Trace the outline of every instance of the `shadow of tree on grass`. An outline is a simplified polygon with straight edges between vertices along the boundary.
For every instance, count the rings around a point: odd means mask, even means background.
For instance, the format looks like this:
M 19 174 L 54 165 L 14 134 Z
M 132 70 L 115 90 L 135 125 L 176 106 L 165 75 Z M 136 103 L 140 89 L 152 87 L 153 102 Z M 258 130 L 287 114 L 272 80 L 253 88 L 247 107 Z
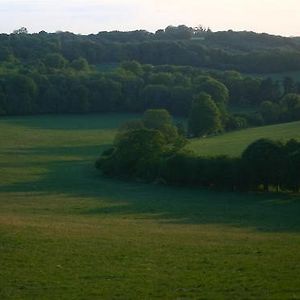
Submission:
M 39 193 L 43 195 L 54 195 L 58 194 L 86 200 L 95 200 L 87 205 L 84 209 L 79 210 L 76 214 L 95 216 L 107 215 L 116 216 L 131 216 L 135 218 L 147 218 L 156 219 L 161 222 L 166 222 L 182 224 L 223 224 L 238 227 L 249 227 L 261 231 L 286 232 L 300 232 L 300 197 L 278 194 L 262 194 L 264 195 L 212 191 L 193 188 L 182 188 L 132 182 L 127 182 L 103 177 L 94 167 L 95 154 L 99 153 L 107 146 L 88 146 L 69 149 L 65 147 L 57 148 L 33 148 L 24 153 L 24 159 L 28 158 L 30 162 L 16 163 L 21 169 L 29 165 L 42 167 L 48 171 L 38 179 L 30 182 L 21 182 L 0 187 L 0 193 L 29 193 Z M 77 160 L 63 158 L 59 159 L 59 155 L 70 156 L 77 155 L 81 158 Z M 48 160 L 37 162 L 31 160 L 35 157 L 47 157 Z M 97 205 L 97 200 L 105 201 L 106 205 Z

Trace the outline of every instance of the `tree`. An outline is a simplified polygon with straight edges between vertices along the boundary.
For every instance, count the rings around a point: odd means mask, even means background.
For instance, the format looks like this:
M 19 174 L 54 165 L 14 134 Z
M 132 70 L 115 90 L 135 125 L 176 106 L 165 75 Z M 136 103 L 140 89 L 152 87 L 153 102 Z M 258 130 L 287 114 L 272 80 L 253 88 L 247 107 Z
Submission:
M 113 80 L 108 77 L 104 77 L 99 79 L 93 80 L 90 85 L 90 91 L 91 97 L 90 101 L 91 105 L 91 111 L 96 112 L 104 112 L 119 111 L 123 109 L 121 101 L 122 91 L 122 86 L 120 83 Z
M 191 88 L 181 86 L 177 86 L 175 85 L 174 87 L 170 88 L 171 98 L 170 109 L 171 113 L 177 116 L 187 117 L 188 116 L 192 101 L 193 97 L 193 92 Z
M 168 109 L 169 111 L 170 105 L 170 91 L 168 87 L 164 85 L 148 85 L 143 89 L 142 94 L 142 96 L 144 104 L 144 109 L 157 109 L 161 108 Z
M 282 92 L 281 94 L 280 86 L 278 82 L 274 82 L 271 78 L 267 78 L 261 82 L 259 94 L 260 94 L 260 99 L 261 101 L 265 101 L 267 99 L 271 101 L 276 101 L 279 99 L 280 99 Z
M 297 141 L 293 139 L 287 142 L 284 149 L 287 156 L 287 163 L 285 167 L 285 174 L 284 187 L 295 192 L 299 192 L 300 186 L 300 178 L 299 174 L 300 166 L 300 142 Z
M 268 124 L 274 123 L 278 122 L 281 114 L 281 110 L 279 105 L 276 103 L 269 101 L 265 101 L 261 103 L 260 107 L 260 111 L 263 117 L 265 122 Z
M 28 31 L 26 27 L 20 27 L 22 28 L 13 31 L 13 34 L 18 34 L 16 35 L 23 34 L 28 34 Z
M 226 121 L 226 129 L 229 130 L 239 130 L 247 127 L 248 126 L 248 122 L 246 118 L 241 116 L 235 115 L 228 115 Z
M 131 72 L 136 75 L 141 76 L 143 73 L 143 69 L 140 63 L 136 61 L 126 61 L 121 64 L 121 68 L 122 68 L 127 71 Z
M 158 174 L 158 167 L 160 159 L 164 151 L 164 147 L 167 145 L 163 135 L 157 130 L 142 128 L 133 130 L 125 131 L 117 136 L 117 138 L 114 144 L 114 149 L 109 151 L 109 156 L 106 151 L 97 162 L 96 167 L 102 170 L 104 173 L 117 176 L 124 176 L 137 177 L 151 180 L 155 179 Z
M 283 117 L 285 121 L 293 121 L 300 120 L 300 95 L 296 94 L 288 94 L 284 96 L 281 101 L 281 105 L 283 109 L 284 117 Z
M 45 58 L 45 63 L 47 67 L 55 69 L 62 69 L 66 66 L 67 62 L 67 60 L 61 55 L 57 53 L 53 53 L 55 54 L 48 54 Z
M 215 103 L 212 99 L 211 96 L 205 93 L 201 93 L 198 97 L 195 98 L 192 104 L 188 121 L 188 130 L 191 135 L 198 137 L 218 132 L 222 130 L 221 119 L 221 115 L 220 111 Z
M 163 109 L 150 109 L 145 112 L 143 118 L 143 123 L 146 128 L 160 131 L 163 135 L 167 143 L 172 151 L 177 151 L 185 145 L 186 143 L 184 136 L 180 135 L 177 128 L 173 123 L 172 117 L 167 110 Z
M 295 151 L 297 152 L 291 153 L 288 156 L 288 165 L 287 163 L 286 170 L 285 183 L 284 187 L 295 192 L 299 192 L 300 188 L 300 179 L 299 175 L 300 163 L 300 151 Z
M 29 114 L 33 112 L 35 105 L 35 98 L 37 94 L 37 85 L 30 77 L 23 75 L 16 74 L 12 74 L 5 79 L 4 88 L 6 92 L 6 99 L 7 107 L 6 111 L 10 114 Z
M 151 74 L 149 80 L 150 84 L 154 85 L 158 85 L 171 86 L 173 83 L 173 74 L 165 72 L 158 72 L 160 73 Z
M 168 26 L 165 30 L 165 35 L 167 38 L 174 39 L 190 39 L 193 35 L 193 28 L 188 27 L 184 25 L 180 25 L 178 26 Z
M 89 66 L 88 61 L 84 58 L 81 57 L 72 61 L 71 66 L 72 68 L 78 71 L 87 71 L 89 70 Z
M 88 112 L 90 107 L 88 93 L 89 95 L 89 92 L 87 88 L 85 86 L 81 85 L 76 85 L 71 88 L 70 93 L 71 102 L 70 105 L 70 112 L 77 113 L 86 113 Z
M 143 120 L 146 128 L 151 129 L 155 129 L 159 130 L 164 127 L 163 126 L 172 124 L 172 118 L 168 111 L 164 109 L 149 109 L 144 113 Z
M 247 147 L 247 149 L 243 152 L 242 156 L 242 160 L 244 171 L 245 176 L 244 180 L 252 186 L 256 187 L 262 184 L 264 186 L 264 190 L 268 190 L 270 185 L 278 186 L 283 181 L 285 160 L 285 155 L 283 146 L 281 143 L 266 139 L 259 139 Z
M 216 103 L 222 106 L 226 104 L 227 104 L 229 97 L 229 92 L 226 86 L 220 82 L 210 77 L 204 76 L 200 76 L 195 79 L 196 89 L 198 93 L 203 92 L 209 94 Z
M 293 79 L 294 78 L 289 77 L 285 77 L 283 81 L 284 92 L 285 96 L 286 94 L 295 93 L 297 88 L 296 89 L 296 85 Z

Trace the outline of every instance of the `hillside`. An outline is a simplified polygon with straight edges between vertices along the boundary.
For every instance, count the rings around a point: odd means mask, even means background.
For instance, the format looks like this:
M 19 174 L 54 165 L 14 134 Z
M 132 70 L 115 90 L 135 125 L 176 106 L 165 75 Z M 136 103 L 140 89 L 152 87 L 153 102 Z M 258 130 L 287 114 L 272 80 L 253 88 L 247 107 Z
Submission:
M 58 53 L 71 61 L 80 57 L 87 59 L 89 63 L 95 65 L 111 63 L 118 63 L 125 60 L 135 60 L 145 64 L 161 65 L 166 64 L 180 65 L 227 70 L 236 70 L 251 73 L 268 73 L 300 70 L 300 46 L 296 39 L 284 37 L 245 31 L 237 32 L 232 31 L 214 32 L 201 28 L 192 28 L 182 25 L 177 27 L 173 26 L 158 30 L 154 33 L 141 30 L 126 32 L 113 31 L 87 35 L 78 35 L 68 32 L 48 33 L 44 31 L 34 34 L 29 34 L 25 28 L 16 31 L 12 34 L 0 34 L 0 61 L 33 63 L 37 66 L 42 67 L 39 61 L 44 59 L 50 53 Z
M 256 140 L 260 138 L 266 138 L 285 141 L 289 139 L 295 138 L 300 140 L 300 122 L 294 122 L 292 123 L 288 123 L 247 129 L 228 133 L 218 136 L 200 139 L 193 139 L 187 148 L 194 151 L 200 155 L 220 155 L 239 156 L 246 148 L 249 144 Z
M 298 275 L 300 256 L 300 205 L 299 198 L 272 194 L 263 195 L 216 192 L 198 189 L 173 188 L 159 185 L 148 185 L 136 182 L 124 182 L 103 177 L 94 167 L 95 158 L 112 143 L 117 127 L 125 121 L 137 117 L 133 115 L 84 115 L 8 117 L 0 119 L 0 294 L 0 299 L 124 299 L 124 295 L 129 299 L 195 299 L 201 297 L 207 299 L 295 299 L 299 298 L 300 279 Z M 295 123 L 260 129 L 275 137 L 295 134 L 300 124 Z M 211 138 L 210 151 L 217 151 L 217 147 L 224 148 L 223 144 L 216 144 L 223 137 Z M 251 136 L 259 136 L 258 129 L 250 129 Z M 224 135 L 223 139 L 231 142 L 230 135 Z M 246 133 L 237 131 L 233 136 Z

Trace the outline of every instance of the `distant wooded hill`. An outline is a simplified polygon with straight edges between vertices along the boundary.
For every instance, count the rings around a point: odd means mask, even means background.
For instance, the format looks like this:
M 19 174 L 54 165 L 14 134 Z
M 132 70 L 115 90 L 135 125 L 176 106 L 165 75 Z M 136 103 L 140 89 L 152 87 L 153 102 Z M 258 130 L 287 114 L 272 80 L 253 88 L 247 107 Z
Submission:
M 161 65 L 165 64 L 184 65 L 225 70 L 235 70 L 252 73 L 268 73 L 300 70 L 300 39 L 277 36 L 266 34 L 259 34 L 252 32 L 236 32 L 232 31 L 216 32 L 201 27 L 193 28 L 182 25 L 180 26 L 169 26 L 165 29 L 152 33 L 142 30 L 127 32 L 114 31 L 88 35 L 78 35 L 68 32 L 47 33 L 43 31 L 36 34 L 29 34 L 25 28 L 20 29 L 9 35 L 5 34 L 0 34 L 0 62 L 17 60 L 23 63 L 37 63 L 49 54 L 54 53 L 60 54 L 70 61 L 81 57 L 86 59 L 91 64 L 116 63 L 126 60 L 135 60 L 144 64 Z

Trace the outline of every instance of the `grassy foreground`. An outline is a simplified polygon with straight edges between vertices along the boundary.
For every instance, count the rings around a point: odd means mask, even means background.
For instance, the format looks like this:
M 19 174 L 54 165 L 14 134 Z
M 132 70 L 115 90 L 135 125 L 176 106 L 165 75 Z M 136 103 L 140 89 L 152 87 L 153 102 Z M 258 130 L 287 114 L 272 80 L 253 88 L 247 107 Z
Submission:
M 122 182 L 104 178 L 94 169 L 93 164 L 100 151 L 112 142 L 115 128 L 131 116 L 53 116 L 0 118 L 0 299 L 208 299 L 300 299 L 300 198 L 275 195 L 233 194 Z M 217 152 L 217 144 L 211 143 L 211 151 Z

